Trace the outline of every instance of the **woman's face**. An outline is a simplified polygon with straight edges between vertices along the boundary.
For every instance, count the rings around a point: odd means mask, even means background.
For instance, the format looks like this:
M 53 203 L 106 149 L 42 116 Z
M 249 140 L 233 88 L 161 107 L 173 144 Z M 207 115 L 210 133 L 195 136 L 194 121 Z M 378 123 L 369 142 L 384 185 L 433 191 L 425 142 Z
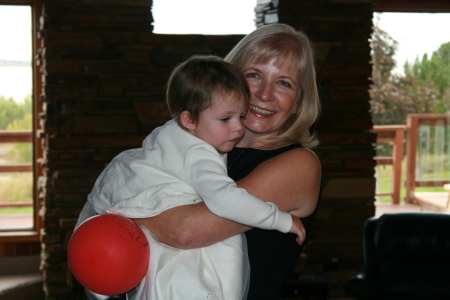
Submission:
M 274 60 L 267 63 L 259 64 L 249 61 L 244 65 L 242 70 L 248 82 L 251 94 L 248 112 L 245 122 L 246 130 L 244 138 L 254 144 L 254 139 L 265 139 L 269 137 L 278 135 L 281 127 L 296 110 L 297 106 L 296 100 L 299 93 L 300 85 L 298 81 L 298 71 L 295 63 L 290 60 L 286 60 L 281 66 L 277 66 Z

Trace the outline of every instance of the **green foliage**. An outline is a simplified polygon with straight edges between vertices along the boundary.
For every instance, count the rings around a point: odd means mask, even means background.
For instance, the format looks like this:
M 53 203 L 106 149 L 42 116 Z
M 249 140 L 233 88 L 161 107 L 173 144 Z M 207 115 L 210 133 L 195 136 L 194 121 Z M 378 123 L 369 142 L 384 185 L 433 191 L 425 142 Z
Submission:
M 6 128 L 6 130 L 31 130 L 32 128 L 32 116 L 31 111 L 30 113 L 26 113 L 23 117 L 24 118 L 12 120 L 11 124 L 10 122 Z
M 375 26 L 372 35 L 370 42 L 372 51 L 371 52 L 373 66 L 372 71 L 372 79 L 374 80 L 374 84 L 381 85 L 389 81 L 390 76 L 393 69 L 395 68 L 396 64 L 395 60 L 393 58 L 398 48 L 398 42 L 391 38 L 388 33 L 382 30 L 377 26 Z
M 371 97 L 371 109 L 373 124 L 379 125 L 406 124 L 407 114 L 427 114 L 438 113 L 443 114 L 449 111 L 450 95 L 450 43 L 443 44 L 433 55 L 430 61 L 425 53 L 422 61 L 416 60 L 414 64 L 405 63 L 405 76 L 391 74 L 396 64 L 393 58 L 397 50 L 398 43 L 382 30 L 375 25 L 371 40 L 373 69 L 372 74 L 372 84 L 369 92 Z
M 32 164 L 32 143 L 15 143 L 11 149 L 9 150 L 9 154 L 12 159 L 17 163 L 23 163 Z M 25 115 L 23 119 L 19 120 L 15 120 L 7 126 L 7 130 L 19 130 L 32 129 L 32 114 L 30 113 Z
M 32 144 L 30 143 L 15 143 L 11 148 L 8 153 L 12 160 L 17 163 L 22 164 L 30 164 L 32 163 L 33 153 Z
M 392 75 L 389 82 L 379 85 L 373 84 L 369 92 L 371 97 L 372 115 L 373 123 L 378 125 L 399 124 L 406 124 L 406 118 L 408 114 L 421 113 L 425 114 L 430 113 L 437 113 L 437 108 L 439 101 L 439 93 L 435 87 L 431 84 L 427 83 L 420 85 L 417 78 L 410 74 L 406 74 L 406 76 Z
M 1 202 L 32 202 L 33 180 L 33 175 L 30 171 L 26 173 L 7 173 L 1 174 L 0 179 L 2 184 L 0 186 L 0 196 Z
M 24 99 L 24 101 L 20 103 L 15 102 L 13 98 L 6 98 L 0 95 L 0 130 L 6 130 L 8 126 L 16 120 L 23 120 L 28 115 L 32 115 L 32 106 L 31 95 L 27 95 Z M 16 128 L 19 129 L 31 129 L 31 123 L 24 128 Z
M 20 119 L 14 119 L 6 126 L 5 130 L 31 130 L 33 117 L 31 111 L 31 97 L 26 97 L 23 103 L 16 105 L 16 107 L 20 107 L 21 111 L 20 115 L 24 116 Z M 32 143 L 16 143 L 9 149 L 8 153 L 12 161 L 16 163 L 25 163 L 32 164 Z
M 449 111 L 450 93 L 450 41 L 441 45 L 438 49 L 432 53 L 431 59 L 428 59 L 428 55 L 426 53 L 422 58 L 422 60 L 416 59 L 413 65 L 405 64 L 404 69 L 406 74 L 411 74 L 417 77 L 420 84 L 424 85 L 425 84 L 434 85 L 440 93 L 439 101 L 436 106 L 437 112 L 441 114 L 445 114 Z

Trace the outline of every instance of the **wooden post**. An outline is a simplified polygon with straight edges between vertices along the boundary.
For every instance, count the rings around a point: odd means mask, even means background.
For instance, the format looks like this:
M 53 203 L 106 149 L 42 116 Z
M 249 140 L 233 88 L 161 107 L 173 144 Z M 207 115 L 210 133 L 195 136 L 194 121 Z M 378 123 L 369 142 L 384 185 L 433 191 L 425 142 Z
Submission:
M 384 165 L 392 165 L 392 183 L 391 192 L 387 193 L 376 193 L 377 196 L 383 195 L 387 195 L 391 196 L 391 204 L 399 204 L 400 202 L 401 177 L 402 173 L 402 164 L 403 152 L 404 132 L 406 129 L 406 125 L 380 125 L 373 127 L 373 131 L 377 133 L 377 143 L 382 143 L 393 142 L 392 157 L 376 157 L 377 164 Z
M 41 208 L 42 194 L 40 193 L 39 178 L 43 176 L 43 169 L 42 160 L 44 156 L 44 151 L 42 135 L 39 133 L 43 131 L 39 117 L 44 111 L 43 104 L 40 100 L 41 95 L 43 92 L 43 86 L 42 77 L 44 72 L 41 69 L 44 63 L 42 59 L 42 52 L 44 49 L 43 40 L 38 28 L 33 29 L 33 52 L 35 56 L 33 71 L 34 74 L 33 79 L 33 110 L 34 108 L 33 131 L 33 163 L 34 170 L 33 175 L 34 189 L 33 193 L 34 205 L 34 228 L 38 233 L 42 227 L 43 220 L 39 213 Z M 40 23 L 40 19 L 43 14 L 43 6 L 42 1 L 35 1 L 33 5 L 33 14 L 32 18 L 34 26 L 38 26 Z
M 416 160 L 417 143 L 418 139 L 417 137 L 418 127 L 418 120 L 417 115 L 407 115 L 407 128 L 408 132 L 407 147 L 406 185 L 406 192 L 405 203 L 413 203 L 414 197 L 415 184 Z
M 395 138 L 393 150 L 393 173 L 392 188 L 393 192 L 392 203 L 397 205 L 400 204 L 400 191 L 401 187 L 402 165 L 404 136 L 404 131 L 407 127 L 402 126 L 402 128 L 396 128 L 395 133 Z

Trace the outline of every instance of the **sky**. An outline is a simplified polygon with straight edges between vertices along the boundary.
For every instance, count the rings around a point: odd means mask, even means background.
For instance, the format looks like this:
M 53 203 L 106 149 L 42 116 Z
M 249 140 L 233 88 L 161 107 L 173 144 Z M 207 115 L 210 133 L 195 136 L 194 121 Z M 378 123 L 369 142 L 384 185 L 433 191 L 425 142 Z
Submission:
M 246 34 L 252 31 L 256 28 L 254 24 L 254 8 L 257 4 L 257 0 L 191 0 L 154 0 L 152 10 L 155 21 L 154 28 L 154 33 L 167 34 Z
M 31 59 L 32 42 L 31 37 L 31 8 L 28 6 L 10 6 L 12 5 L 5 6 L 1 5 L 0 8 L 0 60 L 17 60 L 30 61 Z M 24 37 L 26 38 L 19 38 Z
M 374 17 L 374 22 L 376 24 L 377 16 L 381 17 L 378 23 L 379 28 L 385 31 L 400 44 L 394 59 L 397 61 L 397 68 L 403 69 L 404 62 L 414 62 L 418 56 L 420 60 L 426 52 L 430 59 L 432 52 L 437 50 L 442 43 L 450 42 L 450 13 L 376 13 Z

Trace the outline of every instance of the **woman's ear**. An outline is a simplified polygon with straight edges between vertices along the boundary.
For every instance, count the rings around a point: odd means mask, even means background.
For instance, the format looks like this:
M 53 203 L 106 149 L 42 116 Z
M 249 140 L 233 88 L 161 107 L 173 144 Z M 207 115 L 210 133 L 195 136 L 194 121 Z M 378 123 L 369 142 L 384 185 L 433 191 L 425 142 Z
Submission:
M 191 130 L 197 129 L 196 128 L 196 123 L 194 120 L 192 115 L 189 111 L 185 110 L 180 113 L 180 120 L 183 126 L 188 129 Z
M 297 114 L 299 106 L 299 104 L 297 103 L 295 103 L 292 109 L 292 110 L 291 114 L 293 115 Z

